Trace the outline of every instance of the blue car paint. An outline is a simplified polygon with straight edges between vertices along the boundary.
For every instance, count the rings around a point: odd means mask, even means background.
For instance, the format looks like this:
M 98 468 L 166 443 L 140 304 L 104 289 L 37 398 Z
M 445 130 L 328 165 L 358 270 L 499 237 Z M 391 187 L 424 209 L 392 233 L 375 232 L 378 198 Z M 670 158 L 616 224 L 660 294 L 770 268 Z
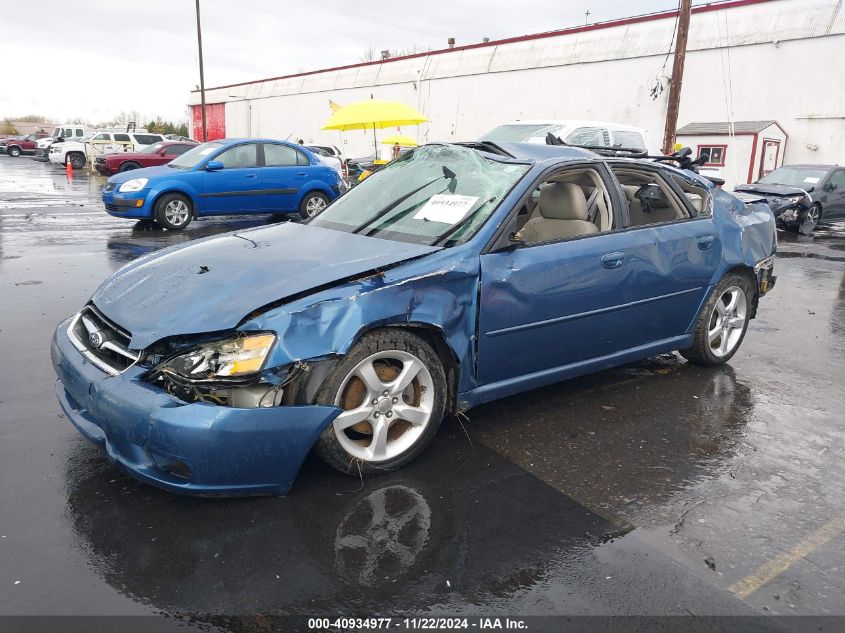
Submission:
M 155 217 L 155 205 L 162 195 L 179 192 L 190 199 L 198 217 L 247 213 L 296 213 L 303 198 L 313 191 L 320 191 L 331 201 L 340 194 L 340 178 L 335 170 L 321 163 L 312 152 L 299 146 L 269 139 L 227 139 L 220 142 L 221 148 L 211 153 L 190 170 L 177 169 L 166 165 L 127 171 L 111 176 L 103 190 L 102 198 L 107 212 L 112 216 L 133 219 L 151 219 Z M 294 147 L 308 158 L 311 164 L 280 168 L 276 167 L 228 168 L 215 171 L 205 171 L 207 163 L 233 147 L 245 143 L 267 143 Z M 119 191 L 121 184 L 139 178 L 148 178 L 147 186 L 140 191 L 123 193 Z M 290 190 L 288 195 L 280 196 L 267 193 L 282 189 Z M 134 206 L 139 199 L 143 201 L 142 207 Z
M 186 250 L 179 245 L 136 259 L 109 277 L 93 295 L 92 300 L 105 315 L 116 323 L 133 323 L 131 344 L 134 349 L 143 349 L 161 338 L 175 334 L 196 334 L 235 328 L 247 313 L 271 303 L 327 283 L 440 250 L 435 247 L 384 241 L 352 234 L 293 223 L 285 223 L 205 238 L 191 243 L 192 248 Z M 221 301 L 222 286 L 242 290 L 235 301 Z M 252 257 L 260 258 L 261 266 L 247 268 L 242 263 Z M 164 283 L 153 285 L 139 282 L 145 279 L 167 279 Z M 155 313 L 155 318 L 137 320 L 137 315 Z M 326 251 L 333 254 L 331 261 L 325 258 Z
M 239 409 L 200 403 L 185 403 L 139 379 L 145 371 L 135 366 L 117 376 L 107 376 L 75 350 L 66 334 L 69 321 L 64 321 L 57 330 L 52 345 L 52 360 L 58 376 L 57 395 L 65 415 L 85 437 L 104 448 L 109 459 L 123 470 L 145 482 L 175 492 L 215 495 L 264 494 L 283 494 L 288 491 L 305 457 L 320 433 L 340 413 L 337 408 L 320 406 L 284 407 L 260 409 Z M 167 471 L 160 466 L 176 460 L 190 467 L 194 480 L 190 482 Z
M 712 216 L 597 235 L 538 246 L 487 253 L 487 249 L 517 203 L 536 186 L 536 180 L 552 168 L 601 159 L 581 149 L 510 145 L 504 147 L 532 167 L 470 241 L 447 249 L 417 246 L 301 225 L 282 225 L 209 238 L 142 257 L 115 273 L 97 291 L 92 300 L 102 312 L 132 332 L 132 347 L 138 349 L 167 336 L 228 330 L 277 332 L 278 338 L 265 365 L 272 367 L 345 354 L 364 332 L 384 326 L 421 327 L 439 334 L 457 366 L 453 408 L 463 410 L 510 394 L 690 345 L 697 316 L 712 287 L 731 269 L 749 270 L 776 251 L 774 218 L 766 205 L 745 205 L 699 176 L 665 167 L 712 193 Z M 275 430 L 290 425 L 284 440 L 290 448 L 290 463 L 298 467 L 317 435 L 339 412 L 337 408 L 312 405 L 263 409 L 237 409 L 184 403 L 138 380 L 140 369 L 107 378 L 86 362 L 62 334 L 64 323 L 57 332 L 54 353 L 60 384 L 87 413 L 84 419 L 60 397 L 66 413 L 78 427 L 93 423 L 107 436 L 115 416 L 128 428 L 143 428 L 166 408 L 175 427 L 203 428 L 209 415 L 238 418 L 248 428 L 273 420 Z M 138 459 L 124 458 L 117 444 L 111 457 L 130 472 L 154 484 L 187 493 L 285 493 L 293 480 L 287 463 L 270 485 L 259 465 L 265 441 L 256 439 L 256 445 L 242 457 L 256 472 L 253 485 L 195 478 L 175 485 L 152 466 L 137 467 Z M 234 432 L 182 441 L 175 430 L 158 445 L 152 433 L 133 436 L 132 456 L 152 445 L 217 474 L 235 466 L 227 456 L 229 443 L 240 446 Z M 109 397 L 114 408 L 103 410 L 96 405 L 105 384 L 121 384 Z M 603 267 L 600 253 L 623 254 L 621 266 Z M 285 266 L 289 256 L 295 274 L 277 280 L 267 273 Z M 154 392 L 163 400 L 138 399 L 137 392 Z M 238 466 L 231 476 L 247 481 L 250 477 Z M 197 274 L 200 264 L 219 274 Z M 252 255 L 261 265 L 242 265 Z M 319 249 L 331 233 L 332 247 Z

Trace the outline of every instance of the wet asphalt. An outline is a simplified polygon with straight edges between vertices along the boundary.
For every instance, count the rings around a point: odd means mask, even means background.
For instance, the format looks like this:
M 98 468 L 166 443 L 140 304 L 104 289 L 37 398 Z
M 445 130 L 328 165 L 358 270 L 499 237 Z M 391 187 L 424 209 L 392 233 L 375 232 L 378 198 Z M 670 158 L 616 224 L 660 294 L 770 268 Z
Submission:
M 85 441 L 59 412 L 48 348 L 55 324 L 81 307 L 105 276 L 139 255 L 182 241 L 273 221 L 264 215 L 197 221 L 180 234 L 106 216 L 98 197 L 105 179 L 77 172 L 71 181 L 62 169 L 25 158 L 0 158 L 0 615 L 160 615 L 225 631 L 260 630 L 267 617 L 288 615 L 845 615 L 845 225 L 819 228 L 813 236 L 781 234 L 776 289 L 763 299 L 740 352 L 723 368 L 702 370 L 671 354 L 505 399 L 470 411 L 466 420 L 446 420 L 436 440 L 414 464 L 398 473 L 360 482 L 309 458 L 289 497 L 224 500 L 181 498 L 141 484 L 115 470 L 96 447 Z

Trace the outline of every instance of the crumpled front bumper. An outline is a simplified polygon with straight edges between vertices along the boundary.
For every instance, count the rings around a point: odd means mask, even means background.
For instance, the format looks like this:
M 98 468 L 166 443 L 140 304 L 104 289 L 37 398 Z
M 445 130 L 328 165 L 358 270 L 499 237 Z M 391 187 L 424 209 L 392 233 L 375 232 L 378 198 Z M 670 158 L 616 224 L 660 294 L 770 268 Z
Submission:
M 145 482 L 172 492 L 199 495 L 282 495 L 288 492 L 303 461 L 320 434 L 340 412 L 338 408 L 315 405 L 244 409 L 201 403 L 186 403 L 139 379 L 144 369 L 133 367 L 116 376 L 109 376 L 82 356 L 67 337 L 68 320 L 59 325 L 53 339 L 51 354 L 57 375 L 56 392 L 64 413 L 83 435 L 104 448 L 110 460 L 127 473 Z

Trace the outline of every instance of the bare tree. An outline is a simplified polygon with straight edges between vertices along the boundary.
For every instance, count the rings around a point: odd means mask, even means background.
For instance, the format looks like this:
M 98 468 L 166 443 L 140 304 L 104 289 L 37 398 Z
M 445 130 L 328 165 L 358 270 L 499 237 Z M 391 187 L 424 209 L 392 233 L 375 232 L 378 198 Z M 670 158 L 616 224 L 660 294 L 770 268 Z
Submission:
M 376 53 L 375 49 L 372 45 L 368 45 L 368 46 L 365 50 L 361 56 L 360 61 L 365 62 L 374 61 L 376 58 Z

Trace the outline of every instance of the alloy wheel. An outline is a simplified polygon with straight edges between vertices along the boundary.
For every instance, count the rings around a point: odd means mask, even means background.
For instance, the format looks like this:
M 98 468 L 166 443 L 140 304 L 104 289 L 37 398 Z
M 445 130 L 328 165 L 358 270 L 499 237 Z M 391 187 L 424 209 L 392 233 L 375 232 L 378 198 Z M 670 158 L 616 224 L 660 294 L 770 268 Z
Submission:
M 370 355 L 355 366 L 343 381 L 334 403 L 344 410 L 334 421 L 333 425 L 338 442 L 351 457 L 368 462 L 381 462 L 395 458 L 413 446 L 431 422 L 434 405 L 434 383 L 429 370 L 421 360 L 412 354 L 398 350 L 387 350 Z
M 168 222 L 175 226 L 181 226 L 187 222 L 190 213 L 187 204 L 182 200 L 173 200 L 165 206 L 164 214 Z
M 806 215 L 805 221 L 808 225 L 808 228 L 814 228 L 817 224 L 820 218 L 819 209 L 816 205 L 812 205 L 808 211 Z
M 311 217 L 326 208 L 326 200 L 319 196 L 313 196 L 307 200 L 306 205 L 306 211 L 309 217 Z
M 735 349 L 741 340 L 747 318 L 747 301 L 745 291 L 738 286 L 730 286 L 723 293 L 716 302 L 710 318 L 707 339 L 712 353 L 719 358 L 725 357 Z

